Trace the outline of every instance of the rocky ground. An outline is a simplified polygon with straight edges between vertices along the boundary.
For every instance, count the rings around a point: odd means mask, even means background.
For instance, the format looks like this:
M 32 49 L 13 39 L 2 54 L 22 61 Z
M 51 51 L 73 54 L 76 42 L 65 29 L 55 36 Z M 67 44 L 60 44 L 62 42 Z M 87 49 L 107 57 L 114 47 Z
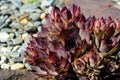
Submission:
M 36 36 L 36 32 L 41 30 L 41 26 L 45 24 L 46 23 L 44 17 L 45 19 L 45 14 L 50 11 L 53 5 L 62 6 L 62 2 L 65 0 L 60 0 L 61 2 L 60 2 L 57 0 L 35 0 L 38 2 L 34 3 L 33 0 L 0 0 L 0 69 L 1 67 L 0 76 L 0 80 L 39 80 L 37 76 L 25 69 L 30 69 L 29 65 L 28 64 L 24 64 L 24 58 L 25 50 L 29 41 L 30 37 L 30 35 Z M 114 1 L 106 0 L 67 0 L 69 1 L 64 3 L 68 5 L 69 5 L 73 3 L 73 2 L 81 6 L 82 13 L 83 13 L 87 16 L 92 16 L 94 15 L 98 17 L 106 17 L 111 16 L 114 18 L 118 18 L 120 21 L 120 1 L 118 0 L 112 0 Z M 13 71 L 14 70 L 16 71 Z
M 56 4 L 59 2 L 55 0 L 36 0 L 36 2 L 32 2 L 29 0 L 1 0 L 0 3 L 0 68 L 3 69 L 9 69 L 14 70 L 24 68 L 26 65 L 26 69 L 27 67 L 28 69 L 27 64 L 24 64 L 23 61 L 24 56 L 26 47 L 27 47 L 27 43 L 29 42 L 30 35 L 36 36 L 35 35 L 36 32 L 41 30 L 40 27 L 41 26 L 45 24 L 45 14 L 49 12 L 50 12 L 51 9 L 53 5 L 61 6 L 61 4 Z

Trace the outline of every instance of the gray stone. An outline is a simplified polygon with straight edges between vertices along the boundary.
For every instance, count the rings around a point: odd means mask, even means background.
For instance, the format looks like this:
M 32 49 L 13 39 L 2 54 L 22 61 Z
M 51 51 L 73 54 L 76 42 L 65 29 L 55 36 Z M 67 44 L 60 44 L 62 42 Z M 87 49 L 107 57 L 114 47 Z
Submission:
M 26 12 L 30 13 L 35 11 L 35 10 L 39 4 L 38 3 L 35 3 L 31 4 L 26 4 L 21 7 L 20 8 L 20 12 L 22 13 Z
M 6 41 L 8 47 L 9 46 L 13 45 L 12 39 L 11 41 L 10 39 Z
M 21 0 L 10 0 L 15 6 L 19 8 L 20 7 L 22 6 Z
M 8 25 L 9 21 L 10 23 L 10 18 L 9 20 L 8 16 L 0 16 L 0 29 L 1 29 L 7 25 Z
M 24 28 L 23 27 L 23 25 L 19 24 L 21 23 L 14 22 L 9 25 L 13 28 L 20 29 Z
M 45 19 L 44 18 L 41 22 L 42 25 L 48 24 L 47 23 Z
M 41 8 L 44 9 L 45 9 L 45 7 L 52 5 L 52 2 L 53 4 L 54 0 L 42 0 L 41 3 Z
M 27 25 L 24 25 L 28 27 L 33 27 L 34 26 L 32 22 L 28 22 Z
M 43 11 L 40 9 L 34 9 L 36 10 L 32 10 L 37 13 L 41 13 Z
M 36 21 L 32 24 L 36 27 L 39 27 L 41 23 L 40 21 Z
M 21 58 L 23 59 L 24 55 L 25 55 L 25 51 L 28 45 L 27 43 L 23 43 L 21 47 L 20 49 L 19 47 L 18 53 L 19 53 Z
M 5 28 L 1 29 L 1 32 L 7 32 L 8 33 L 13 32 L 13 30 L 9 28 Z
M 6 42 L 9 38 L 9 34 L 5 32 L 0 32 L 0 41 L 2 42 Z
M 49 6 L 49 7 L 45 9 L 45 12 L 50 13 L 52 9 L 53 6 Z
M 21 35 L 22 33 L 18 31 L 16 31 L 15 33 L 14 31 L 15 37 L 21 37 Z
M 13 52 L 9 53 L 9 56 L 13 58 L 14 59 L 15 58 L 19 58 L 19 55 L 17 51 L 11 51 Z
M 40 19 L 40 14 L 38 13 L 32 13 L 32 15 L 31 13 L 29 17 L 33 20 L 35 21 L 36 20 Z
M 19 37 L 16 38 L 11 41 L 13 41 L 13 45 L 17 45 L 22 43 L 24 41 Z
M 30 27 L 27 25 L 23 28 L 27 31 L 25 32 L 32 33 L 36 33 L 37 32 L 37 28 L 35 27 Z

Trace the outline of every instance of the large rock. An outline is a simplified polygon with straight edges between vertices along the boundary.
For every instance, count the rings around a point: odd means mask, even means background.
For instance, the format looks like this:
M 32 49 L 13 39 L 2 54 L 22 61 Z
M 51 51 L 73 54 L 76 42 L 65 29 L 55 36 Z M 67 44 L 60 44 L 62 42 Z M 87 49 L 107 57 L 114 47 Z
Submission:
M 0 70 L 0 80 L 39 80 L 38 77 L 31 72 L 26 70 Z
M 69 5 L 70 5 L 74 3 L 80 5 L 81 9 L 81 12 L 85 14 L 87 16 L 94 16 L 95 15 L 97 17 L 103 17 L 101 16 L 105 17 L 112 16 L 114 18 L 119 18 L 120 21 L 120 9 L 116 8 L 115 5 L 116 7 L 115 3 L 111 2 L 111 0 L 69 0 L 68 6 Z

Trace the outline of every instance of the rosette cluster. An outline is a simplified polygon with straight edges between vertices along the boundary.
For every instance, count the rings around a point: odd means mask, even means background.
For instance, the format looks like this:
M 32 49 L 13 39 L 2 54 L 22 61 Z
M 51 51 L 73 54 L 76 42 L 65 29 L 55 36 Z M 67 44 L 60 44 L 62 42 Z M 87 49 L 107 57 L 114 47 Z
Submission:
M 47 24 L 41 27 L 41 31 L 37 33 L 36 37 L 32 36 L 27 48 L 25 57 L 26 59 L 26 63 L 30 64 L 32 69 L 40 76 L 45 78 L 45 77 L 49 80 L 55 79 L 56 80 L 67 80 L 67 78 L 70 78 L 70 80 L 78 80 L 76 79 L 81 78 L 84 80 L 102 80 L 110 78 L 112 76 L 117 76 L 115 75 L 119 72 L 120 66 L 120 62 L 118 53 L 120 50 L 120 22 L 116 19 L 112 19 L 111 17 L 105 18 L 100 18 L 90 17 L 86 18 L 80 11 L 80 7 L 74 4 L 70 7 L 63 6 L 60 10 L 58 7 L 54 6 L 51 12 L 51 13 L 46 14 L 46 18 Z M 72 77 L 68 76 L 72 74 Z M 73 78 L 74 76 L 78 78 Z M 48 79 L 48 78 L 52 78 L 53 79 Z

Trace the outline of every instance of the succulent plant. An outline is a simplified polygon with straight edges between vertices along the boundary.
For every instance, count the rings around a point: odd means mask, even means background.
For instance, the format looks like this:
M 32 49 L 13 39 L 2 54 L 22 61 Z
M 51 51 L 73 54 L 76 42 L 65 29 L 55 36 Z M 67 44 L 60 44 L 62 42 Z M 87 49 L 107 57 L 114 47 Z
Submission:
M 69 69 L 70 69 L 71 65 L 71 57 L 70 50 L 75 46 L 77 38 L 79 34 L 79 31 L 76 24 L 78 20 L 81 16 L 80 11 L 80 7 L 77 6 L 73 4 L 73 6 L 69 9 L 65 6 L 60 10 L 58 7 L 54 6 L 51 12 L 51 14 L 48 14 L 46 15 L 47 25 L 44 25 L 41 30 L 42 31 L 37 33 L 37 35 L 39 36 L 35 37 L 32 36 L 27 48 L 25 58 L 26 56 L 26 62 L 30 64 L 33 70 L 37 72 L 35 73 L 41 76 L 55 76 L 60 78 L 60 80 L 64 80 L 66 78 L 62 79 L 62 77 L 58 77 L 60 76 L 63 76 L 63 74 L 67 74 Z
M 32 64 L 31 68 L 35 71 L 36 71 L 36 75 L 37 74 L 40 76 L 57 76 L 57 75 L 62 73 L 67 72 L 70 66 L 70 56 L 69 52 L 65 50 L 63 46 L 60 42 L 56 40 L 50 41 L 44 37 L 32 37 L 32 39 L 28 45 L 26 52 L 25 58 L 26 56 L 26 60 L 31 66 Z
M 118 56 L 117 53 L 119 52 L 120 48 L 120 33 L 119 28 L 120 26 L 118 24 L 120 23 L 116 20 L 112 20 L 111 17 L 107 18 L 108 19 L 101 18 L 95 19 L 95 17 L 91 17 L 86 20 L 86 21 L 81 27 L 79 33 L 81 41 L 77 44 L 80 46 L 76 46 L 76 49 L 74 54 L 77 55 L 75 59 L 74 58 L 73 67 L 74 71 L 80 75 L 80 76 L 84 76 L 84 78 L 92 80 L 101 80 L 106 79 L 104 78 L 110 75 L 110 74 L 114 74 L 115 71 L 119 69 L 120 66 L 118 62 L 119 62 Z M 102 76 L 105 72 L 107 75 Z
M 66 7 L 65 5 L 62 9 L 57 8 L 59 7 L 54 6 L 51 12 L 51 13 L 46 14 L 46 18 L 47 24 L 41 27 L 41 32 L 38 32 L 36 37 L 31 36 L 31 39 L 26 50 L 26 56 L 25 54 L 26 62 L 30 64 L 32 69 L 41 77 L 44 77 L 44 80 L 54 80 L 52 79 L 59 80 L 68 80 L 66 79 L 74 80 L 78 80 L 78 78 L 82 78 L 84 80 L 103 80 L 110 79 L 110 76 L 116 76 L 116 72 L 118 75 L 118 70 L 120 70 L 120 60 L 118 54 L 120 50 L 120 22 L 116 19 L 113 20 L 111 17 L 107 18 L 99 18 L 91 17 L 85 18 L 85 17 L 80 11 L 80 7 L 74 4 L 70 7 Z

